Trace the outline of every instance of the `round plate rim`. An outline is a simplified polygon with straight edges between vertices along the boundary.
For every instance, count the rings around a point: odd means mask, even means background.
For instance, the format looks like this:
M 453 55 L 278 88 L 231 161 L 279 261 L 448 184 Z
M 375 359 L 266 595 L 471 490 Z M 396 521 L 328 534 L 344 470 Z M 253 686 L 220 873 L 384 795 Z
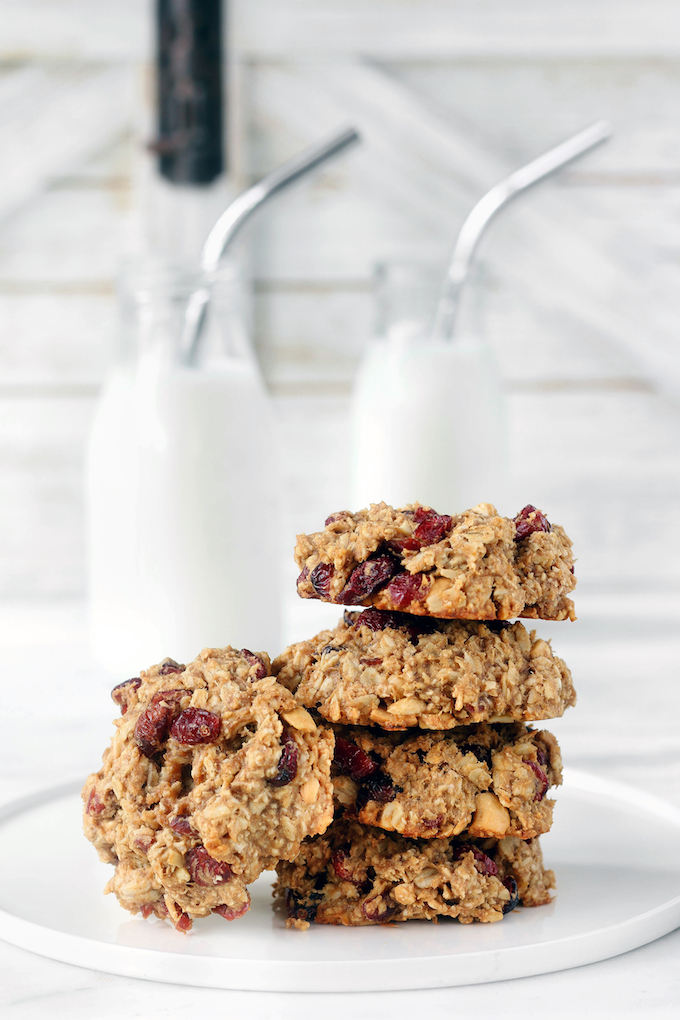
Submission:
M 175 956 L 183 961 L 182 972 L 168 976 L 165 970 L 168 954 L 159 950 L 118 945 L 67 933 L 26 920 L 0 908 L 0 937 L 9 943 L 48 958 L 110 974 L 168 983 L 235 990 L 303 992 L 383 991 L 449 987 L 532 976 L 567 969 L 611 958 L 653 941 L 680 926 L 680 894 L 651 909 L 611 925 L 538 943 L 456 953 L 457 969 L 466 973 L 460 978 L 444 972 L 451 955 L 396 957 L 381 961 L 352 961 L 352 988 L 332 973 L 342 969 L 333 960 L 305 961 L 305 988 L 288 960 L 267 959 L 265 968 L 261 959 L 238 959 L 231 969 L 227 959 L 197 955 Z M 624 783 L 568 767 L 563 774 L 568 788 L 634 804 L 680 829 L 680 810 L 657 796 Z M 16 816 L 80 791 L 82 779 L 68 781 L 18 798 L 0 805 L 0 826 Z M 560 961 L 556 963 L 552 951 L 557 944 L 564 948 Z M 390 969 L 389 981 L 380 971 Z

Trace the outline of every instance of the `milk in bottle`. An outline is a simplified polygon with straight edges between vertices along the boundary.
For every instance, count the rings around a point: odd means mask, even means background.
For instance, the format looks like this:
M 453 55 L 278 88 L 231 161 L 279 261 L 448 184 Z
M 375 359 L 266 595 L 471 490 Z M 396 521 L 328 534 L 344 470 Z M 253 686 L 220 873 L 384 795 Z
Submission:
M 507 428 L 504 397 L 493 353 L 479 337 L 481 330 L 469 327 L 452 341 L 431 337 L 432 318 L 440 287 L 441 269 L 435 264 L 399 261 L 376 266 L 376 321 L 374 338 L 368 343 L 355 380 L 351 418 L 352 505 L 355 510 L 383 500 L 398 508 L 417 501 L 444 513 L 455 513 L 481 502 L 495 502 L 502 507 L 506 497 Z
M 88 453 L 87 489 L 89 532 L 91 629 L 94 651 L 100 662 L 114 672 L 131 674 L 168 656 L 185 663 L 206 646 L 231 645 L 274 653 L 280 646 L 280 610 L 277 457 L 272 407 L 245 335 L 237 280 L 228 272 L 215 281 L 205 356 L 198 366 L 185 366 L 178 353 L 185 303 L 197 280 L 175 269 L 155 268 L 128 272 L 121 292 L 126 329 L 123 356 L 107 382 L 94 425 Z

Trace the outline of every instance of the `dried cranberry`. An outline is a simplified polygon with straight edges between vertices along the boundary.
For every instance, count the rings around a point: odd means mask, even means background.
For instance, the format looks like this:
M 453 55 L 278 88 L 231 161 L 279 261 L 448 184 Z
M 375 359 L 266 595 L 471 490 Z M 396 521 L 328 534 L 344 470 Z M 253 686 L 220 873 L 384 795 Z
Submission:
M 219 915 L 227 921 L 231 921 L 241 917 L 249 910 L 251 903 L 249 895 L 247 901 L 239 907 L 230 907 L 225 904 L 219 905 L 213 908 L 212 912 Z
M 163 705 L 171 706 L 175 708 L 176 714 L 179 712 L 178 705 L 182 698 L 191 696 L 191 691 L 184 688 L 174 688 L 160 691 L 153 695 L 149 704 L 154 706 Z
M 284 729 L 281 738 L 281 742 L 283 745 L 279 761 L 276 775 L 267 781 L 272 785 L 276 787 L 281 787 L 289 784 L 295 777 L 297 773 L 298 761 L 298 749 L 296 741 L 290 732 Z
M 141 678 L 137 677 L 126 680 L 112 688 L 111 695 L 112 699 L 121 709 L 121 714 L 124 715 L 127 710 L 127 695 L 129 691 L 138 689 L 142 683 Z
M 267 669 L 265 664 L 259 656 L 244 647 L 241 651 L 241 655 L 252 665 L 257 667 L 255 672 L 252 678 L 258 680 L 263 679 L 267 676 Z
M 345 863 L 347 859 L 347 855 L 340 849 L 336 849 L 331 856 L 331 863 L 336 876 L 342 880 L 347 881 L 352 881 L 352 876 Z
M 228 863 L 221 862 L 213 858 L 201 844 L 186 853 L 184 859 L 186 868 L 194 882 L 201 886 L 213 886 L 227 883 L 234 875 Z
M 487 621 L 483 621 L 485 626 L 493 633 L 500 633 L 513 625 L 509 620 L 489 620 Z
M 340 771 L 348 775 L 356 782 L 360 782 L 378 771 L 380 766 L 355 744 L 348 741 L 338 736 L 335 743 L 334 763 Z
M 539 765 L 530 760 L 524 760 L 524 762 L 534 773 L 540 784 L 538 789 L 534 797 L 534 801 L 540 801 L 544 798 L 549 786 L 549 782 L 545 773 Z
M 444 815 L 441 813 L 431 819 L 422 819 L 421 823 L 424 827 L 429 829 L 436 830 L 440 828 L 443 823 L 444 819 Z
M 357 628 L 364 626 L 375 632 L 388 628 L 397 629 L 402 625 L 402 615 L 392 611 L 381 610 L 372 607 L 362 611 L 353 621 L 353 626 Z
M 364 665 L 370 667 L 374 667 L 382 664 L 383 659 L 379 657 L 372 658 L 362 658 L 359 660 L 361 665 Z
M 388 554 L 380 554 L 372 557 L 357 566 L 352 572 L 347 583 L 337 598 L 340 603 L 350 605 L 356 605 L 375 592 L 385 586 L 398 570 L 398 564 L 394 557 Z
M 529 504 L 522 509 L 514 519 L 516 527 L 516 540 L 519 541 L 524 539 L 534 532 L 550 532 L 552 528 L 545 515 L 534 506 Z
M 376 772 L 375 775 L 370 775 L 361 785 L 359 791 L 360 797 L 366 794 L 369 801 L 378 801 L 379 804 L 387 804 L 391 801 L 394 801 L 398 793 L 402 794 L 402 786 L 396 786 L 385 772 Z
M 321 655 L 332 652 L 336 651 L 342 651 L 343 649 L 339 646 L 330 644 L 323 647 L 321 651 Z
M 177 673 L 181 673 L 184 671 L 184 667 L 173 660 L 169 659 L 162 664 L 158 675 L 167 675 Z
M 151 904 L 145 904 L 140 907 L 140 911 L 144 919 L 148 919 L 154 911 L 154 906 Z
M 454 847 L 452 855 L 453 860 L 457 860 L 461 859 L 463 855 L 469 852 L 473 854 L 475 866 L 476 870 L 482 875 L 493 876 L 498 874 L 498 866 L 492 859 L 476 846 L 468 843 L 462 843 Z
M 153 696 L 149 705 L 140 715 L 135 723 L 134 737 L 139 750 L 147 757 L 152 757 L 159 749 L 163 741 L 167 736 L 173 721 L 180 712 L 178 701 L 191 692 L 179 689 L 159 692 Z
M 387 610 L 381 610 L 371 607 L 357 615 L 352 623 L 354 627 L 366 626 L 373 631 L 379 631 L 387 628 L 407 630 L 412 643 L 416 643 L 421 634 L 431 633 L 436 627 L 435 621 L 426 617 L 416 617 L 410 614 Z M 413 575 L 398 575 L 403 576 L 411 577 Z M 388 593 L 391 589 L 391 584 L 388 588 Z
M 310 575 L 310 581 L 316 593 L 320 599 L 326 599 L 329 597 L 331 580 L 334 573 L 334 566 L 331 564 L 321 562 L 312 571 Z
M 169 689 L 158 692 L 152 697 L 151 704 L 155 705 L 164 703 L 173 707 L 176 713 L 179 711 L 178 704 L 184 696 L 191 697 L 191 691 L 181 688 L 179 689 Z
M 420 550 L 423 546 L 437 543 L 443 538 L 444 534 L 450 530 L 453 522 L 451 516 L 438 514 L 432 509 L 424 507 L 418 507 L 414 513 L 413 518 L 418 525 L 412 535 L 404 539 L 395 539 L 389 542 L 389 546 L 397 552 Z
M 416 644 L 420 636 L 433 633 L 437 628 L 437 620 L 433 618 L 407 614 L 401 614 L 404 621 L 403 625 L 409 632 L 411 642 Z
M 419 541 L 415 538 L 415 534 L 412 534 L 404 538 L 396 538 L 392 539 L 387 542 L 388 547 L 397 554 L 400 554 L 406 551 L 419 551 L 421 547 Z
M 490 769 L 492 765 L 492 759 L 491 750 L 479 744 L 473 743 L 468 743 L 464 745 L 460 745 L 460 750 L 464 753 L 473 753 L 477 760 L 483 763 Z
M 175 929 L 183 933 L 188 933 L 192 927 L 192 921 L 189 915 L 183 911 L 180 911 L 178 918 L 175 922 Z
M 538 763 L 542 768 L 549 764 L 549 755 L 545 747 L 541 745 L 537 745 L 536 750 Z
M 302 898 L 297 896 L 289 887 L 286 892 L 286 896 L 285 900 L 288 917 L 310 922 L 314 921 L 316 914 L 318 905 L 314 904 L 306 905 L 302 902 Z
M 93 788 L 88 797 L 86 808 L 86 812 L 88 815 L 95 816 L 99 815 L 104 811 L 106 806 L 104 802 L 102 802 L 97 793 Z
M 348 511 L 342 511 L 337 513 L 329 515 L 326 519 L 324 523 L 324 527 L 329 527 L 331 524 L 348 516 Z
M 221 718 L 215 714 L 202 709 L 190 706 L 180 714 L 171 726 L 170 735 L 179 742 L 186 745 L 210 744 L 216 741 L 221 729 Z
M 364 780 L 360 786 L 357 795 L 355 807 L 357 812 L 361 811 L 369 801 L 373 800 L 383 804 L 393 801 L 397 791 L 402 789 L 395 786 L 391 778 L 382 771 L 378 771 Z
M 371 921 L 381 922 L 386 921 L 397 912 L 397 907 L 388 905 L 380 895 L 372 899 L 367 901 L 362 904 L 362 912 L 367 919 Z
M 434 544 L 440 541 L 447 532 L 451 529 L 453 521 L 450 515 L 440 515 L 430 508 L 418 507 L 414 514 L 414 520 L 419 524 L 412 536 L 418 541 L 420 546 Z
M 504 915 L 512 911 L 518 905 L 519 899 L 518 888 L 515 879 L 511 876 L 506 876 L 502 881 L 505 887 L 510 893 L 510 900 L 503 906 L 502 911 Z
M 188 816 L 176 816 L 168 820 L 169 827 L 175 832 L 182 835 L 196 836 L 196 832 L 191 825 Z
M 296 584 L 298 588 L 306 581 L 309 576 L 309 569 L 305 566 L 302 570 L 297 579 Z
M 403 609 L 412 603 L 417 597 L 420 591 L 422 583 L 422 575 L 418 574 L 411 574 L 407 572 L 403 572 L 398 574 L 391 580 L 387 587 L 386 594 L 390 601 L 399 609 Z

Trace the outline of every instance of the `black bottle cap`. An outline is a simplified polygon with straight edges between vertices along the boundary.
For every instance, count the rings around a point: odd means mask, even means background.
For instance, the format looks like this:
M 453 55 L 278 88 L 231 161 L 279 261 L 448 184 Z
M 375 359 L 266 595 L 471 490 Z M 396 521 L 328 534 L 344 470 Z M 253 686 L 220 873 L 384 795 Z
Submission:
M 223 140 L 222 51 L 222 0 L 157 0 L 157 61 L 158 137 L 151 147 L 158 155 L 160 175 L 176 184 L 208 184 L 224 171 Z

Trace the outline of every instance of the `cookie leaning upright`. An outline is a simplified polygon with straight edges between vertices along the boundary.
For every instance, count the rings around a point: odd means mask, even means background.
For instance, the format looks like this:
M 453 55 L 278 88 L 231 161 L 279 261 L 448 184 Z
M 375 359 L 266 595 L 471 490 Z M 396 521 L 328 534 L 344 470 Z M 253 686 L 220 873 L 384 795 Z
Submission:
M 513 519 L 501 517 L 491 504 L 481 504 L 456 516 L 441 515 L 427 507 L 415 505 L 397 510 L 382 502 L 355 513 L 345 511 L 328 516 L 323 532 L 298 536 L 294 557 L 301 571 L 297 584 L 299 596 L 348 605 L 362 605 L 438 618 L 480 620 L 509 619 L 518 616 L 551 620 L 574 619 L 573 602 L 567 597 L 575 585 L 571 543 L 561 526 L 550 524 L 542 513 L 529 504 Z
M 307 711 L 270 675 L 268 656 L 229 648 L 207 649 L 186 667 L 168 660 L 117 686 L 111 694 L 123 713 L 99 771 L 88 778 L 83 791 L 85 832 L 104 861 L 115 864 L 115 873 L 107 887 L 130 912 L 170 918 L 179 930 L 189 930 L 193 919 L 215 912 L 229 920 L 242 915 L 250 904 L 246 885 L 282 859 L 294 859 L 304 838 L 323 832 L 333 817 L 330 772 L 334 740 L 332 732 L 316 724 Z

